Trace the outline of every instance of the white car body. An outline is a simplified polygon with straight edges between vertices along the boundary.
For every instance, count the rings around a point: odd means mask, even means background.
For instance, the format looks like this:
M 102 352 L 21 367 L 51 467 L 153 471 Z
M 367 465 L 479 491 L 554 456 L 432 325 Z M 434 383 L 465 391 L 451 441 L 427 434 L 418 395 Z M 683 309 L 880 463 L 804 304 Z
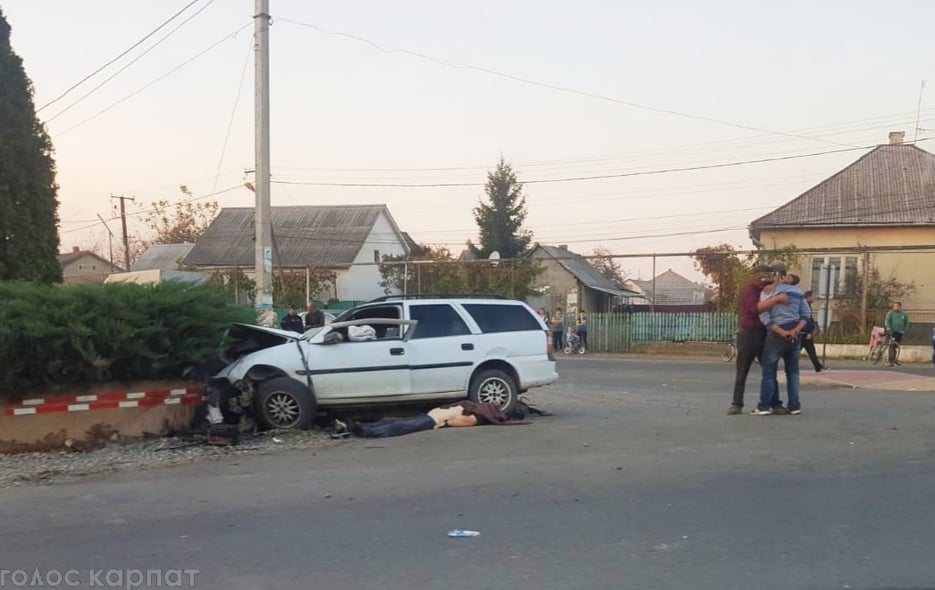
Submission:
M 263 347 L 235 360 L 215 376 L 242 390 L 245 382 L 258 382 L 270 376 L 287 376 L 312 390 L 318 406 L 345 406 L 462 399 L 468 396 L 474 377 L 483 371 L 494 369 L 509 375 L 515 383 L 516 394 L 557 381 L 558 377 L 549 346 L 548 328 L 530 307 L 523 302 L 498 299 L 389 299 L 366 304 L 344 313 L 336 322 L 299 334 L 274 328 L 241 325 L 237 328 L 269 342 Z M 375 328 L 380 337 L 374 340 L 355 342 L 348 340 L 348 327 L 369 325 Z

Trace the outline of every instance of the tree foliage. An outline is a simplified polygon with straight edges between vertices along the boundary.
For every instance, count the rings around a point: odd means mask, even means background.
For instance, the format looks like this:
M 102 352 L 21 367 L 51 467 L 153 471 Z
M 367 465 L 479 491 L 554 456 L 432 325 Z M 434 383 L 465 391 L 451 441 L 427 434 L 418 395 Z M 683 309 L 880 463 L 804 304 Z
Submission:
M 481 201 L 472 213 L 479 230 L 479 245 L 468 242 L 469 249 L 477 258 L 488 258 L 495 250 L 503 258 L 510 259 L 519 257 L 524 254 L 532 239 L 532 233 L 522 227 L 527 214 L 525 198 L 522 185 L 518 180 L 509 163 L 501 157 L 494 171 L 489 172 L 485 190 L 487 202 Z
M 50 386 L 75 386 L 89 382 L 180 377 L 186 368 L 215 358 L 225 330 L 232 322 L 251 322 L 255 320 L 254 310 L 232 306 L 226 295 L 210 285 L 187 285 L 176 282 L 148 285 L 127 284 L 52 286 L 21 282 L 7 282 L 0 285 L 0 336 L 0 395 L 19 395 Z
M 845 336 L 858 334 L 867 335 L 874 324 L 880 325 L 886 312 L 895 301 L 899 301 L 912 295 L 917 289 L 915 282 L 902 282 L 893 277 L 883 278 L 879 268 L 872 264 L 863 273 L 851 272 L 842 277 L 841 291 L 834 295 L 835 312 L 838 322 L 836 327 L 840 334 Z M 862 324 L 863 310 L 867 311 L 867 324 Z M 867 295 L 865 308 L 863 297 L 865 281 Z
M 150 244 L 196 243 L 217 216 L 219 209 L 217 201 L 194 202 L 192 193 L 185 184 L 178 187 L 184 198 L 173 202 L 164 199 L 153 202 L 150 210 L 144 217 L 145 224 L 151 233 Z
M 617 260 L 613 258 L 610 250 L 602 246 L 597 246 L 592 253 L 593 258 L 590 259 L 590 263 L 604 277 L 618 285 L 622 285 L 625 278 L 626 271 L 622 267 Z
M 785 264 L 787 268 L 799 267 L 801 258 L 794 245 L 772 252 L 767 257 L 758 253 L 742 255 L 728 242 L 697 249 L 692 254 L 695 266 L 714 286 L 718 311 L 728 311 L 739 310 L 742 290 L 750 278 L 754 267 L 759 264 L 772 264 L 778 262 Z
M 62 270 L 58 258 L 58 205 L 52 144 L 44 126 L 36 117 L 31 83 L 25 73 L 21 59 L 13 52 L 10 42 L 11 27 L 0 11 L 0 280 L 20 279 L 43 282 L 61 282 Z

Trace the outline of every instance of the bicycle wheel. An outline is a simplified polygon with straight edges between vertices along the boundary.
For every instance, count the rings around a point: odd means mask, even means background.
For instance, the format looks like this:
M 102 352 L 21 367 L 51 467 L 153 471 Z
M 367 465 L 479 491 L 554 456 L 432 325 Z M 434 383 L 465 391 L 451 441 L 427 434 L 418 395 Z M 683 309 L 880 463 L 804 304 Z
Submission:
M 722 352 L 721 358 L 725 362 L 731 362 L 735 358 L 736 354 L 736 347 L 734 343 L 728 343 L 726 347 Z
M 882 360 L 883 356 L 888 350 L 888 344 L 884 344 L 882 345 L 878 345 L 875 350 L 871 352 L 871 359 L 874 365 L 876 365 Z

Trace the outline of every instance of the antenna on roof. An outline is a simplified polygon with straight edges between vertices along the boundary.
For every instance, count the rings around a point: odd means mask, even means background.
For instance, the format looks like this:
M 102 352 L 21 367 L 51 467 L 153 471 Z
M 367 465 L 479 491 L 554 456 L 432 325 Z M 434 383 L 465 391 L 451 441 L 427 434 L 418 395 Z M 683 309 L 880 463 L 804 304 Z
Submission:
M 914 136 L 913 140 L 913 144 L 917 144 L 918 136 L 920 129 L 920 117 L 924 91 L 926 85 L 926 81 L 922 80 L 920 85 L 920 89 L 918 102 L 917 109 L 917 116 L 915 126 Z

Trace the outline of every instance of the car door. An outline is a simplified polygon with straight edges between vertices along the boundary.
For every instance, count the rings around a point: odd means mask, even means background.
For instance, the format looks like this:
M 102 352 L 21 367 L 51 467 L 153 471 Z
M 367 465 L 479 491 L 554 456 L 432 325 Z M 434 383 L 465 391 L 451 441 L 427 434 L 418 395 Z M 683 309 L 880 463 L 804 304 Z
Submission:
M 343 323 L 327 325 L 323 332 L 307 344 L 309 373 L 317 399 L 321 403 L 373 403 L 408 396 L 411 392 L 408 346 L 401 335 L 404 330 L 397 324 L 395 330 L 389 329 L 387 323 L 382 325 L 381 338 L 367 341 L 351 341 L 343 334 L 341 342 L 329 343 L 329 334 L 340 333 L 347 334 L 347 327 Z M 359 320 L 351 323 L 367 324 L 367 320 Z M 382 320 L 370 320 L 374 324 Z
M 424 394 L 463 391 L 476 359 L 475 337 L 457 309 L 449 303 L 421 303 L 413 302 L 407 305 L 408 317 L 418 323 L 408 342 L 408 351 L 410 358 L 412 394 Z

